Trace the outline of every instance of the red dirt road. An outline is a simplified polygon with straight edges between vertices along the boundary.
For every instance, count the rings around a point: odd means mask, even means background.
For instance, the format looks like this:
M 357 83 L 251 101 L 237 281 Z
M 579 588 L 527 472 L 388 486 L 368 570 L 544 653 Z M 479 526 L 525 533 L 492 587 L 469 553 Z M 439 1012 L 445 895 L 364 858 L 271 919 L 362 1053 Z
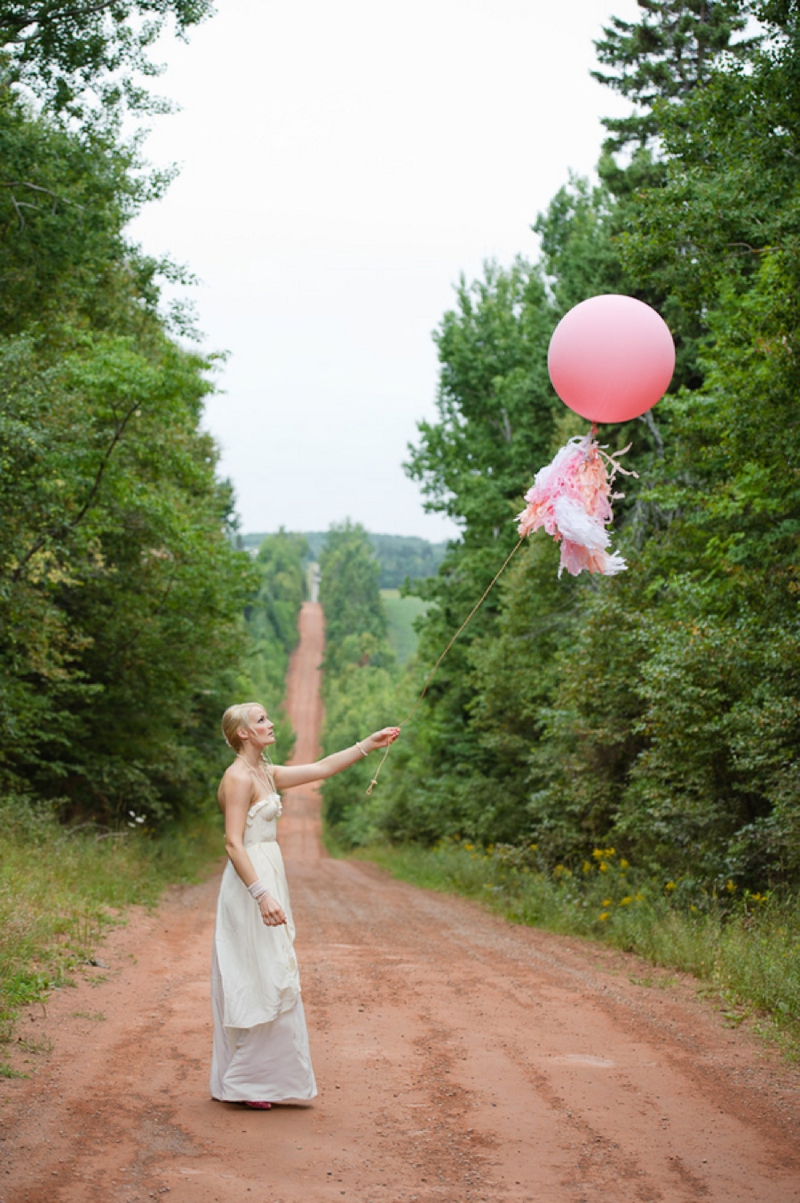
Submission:
M 175 890 L 154 915 L 134 914 L 126 927 L 109 935 L 98 956 L 109 968 L 89 970 L 97 979 L 59 992 L 22 1021 L 25 1036 L 53 1041 L 53 1052 L 31 1058 L 32 1077 L 1 1083 L 4 1149 L 0 1175 L 0 1203 L 137 1203 L 162 1197 L 176 1203 L 469 1203 L 485 1200 L 501 1203 L 795 1203 L 800 1200 L 800 1078 L 741 1030 L 728 1029 L 714 1004 L 698 999 L 694 984 L 602 948 L 507 924 L 470 903 L 396 883 L 369 865 L 331 860 L 320 850 L 317 793 L 306 789 L 287 796 L 281 831 L 298 929 L 298 953 L 320 1097 L 310 1106 L 283 1106 L 259 1113 L 209 1100 L 210 1015 L 208 976 L 217 877 L 203 885 Z M 320 608 L 307 603 L 302 615 L 302 640 L 291 669 L 290 710 L 299 732 L 297 759 L 314 757 L 320 711 L 316 668 L 323 653 Z

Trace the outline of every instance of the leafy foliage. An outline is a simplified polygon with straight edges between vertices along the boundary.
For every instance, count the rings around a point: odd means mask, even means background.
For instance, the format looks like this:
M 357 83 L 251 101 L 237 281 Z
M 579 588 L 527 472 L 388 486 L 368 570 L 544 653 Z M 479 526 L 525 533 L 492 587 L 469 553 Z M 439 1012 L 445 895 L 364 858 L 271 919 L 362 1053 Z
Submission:
M 290 550 L 282 567 L 234 549 L 233 493 L 215 474 L 218 450 L 200 426 L 204 399 L 213 389 L 214 360 L 180 346 L 159 310 L 159 277 L 175 270 L 149 259 L 126 237 L 126 224 L 144 202 L 160 194 L 168 177 L 143 173 L 136 138 L 125 144 L 118 135 L 125 103 L 136 100 L 125 74 L 143 68 L 143 53 L 169 15 L 182 31 L 208 11 L 204 0 L 153 0 L 92 4 L 42 0 L 34 5 L 6 4 L 0 20 L 0 340 L 0 787 L 60 807 L 61 817 L 118 826 L 131 808 L 152 828 L 203 808 L 225 751 L 218 733 L 219 714 L 236 694 L 250 696 L 263 681 L 279 698 L 298 590 L 284 579 L 303 552 Z M 244 618 L 266 607 L 264 629 Z
M 742 5 L 736 0 L 636 0 L 644 14 L 640 23 L 628 22 L 614 16 L 595 45 L 599 63 L 617 73 L 591 72 L 594 78 L 636 103 L 639 111 L 623 118 L 605 118 L 604 123 L 609 133 L 605 149 L 618 152 L 632 142 L 643 150 L 659 133 L 658 102 L 678 103 L 706 84 L 721 53 L 730 49 L 739 54 L 753 46 L 753 41 L 732 40 L 746 27 L 747 18 Z
M 598 50 L 609 83 L 638 105 L 630 119 L 611 122 L 597 186 L 573 178 L 538 220 L 542 265 L 487 269 L 485 280 L 459 286 L 457 309 L 446 315 L 436 339 L 442 365 L 438 422 L 423 424 L 408 470 L 422 485 L 429 506 L 454 516 L 464 533 L 423 593 L 429 605 L 420 630 L 419 665 L 432 664 L 499 567 L 514 539 L 510 521 L 531 475 L 577 427 L 553 400 L 545 372 L 547 341 L 558 316 L 587 295 L 624 290 L 658 307 L 677 334 L 679 361 L 672 392 L 645 420 L 603 434 L 618 448 L 634 437 L 627 463 L 641 476 L 618 509 L 617 528 L 630 571 L 612 579 L 556 580 L 551 546 L 537 537 L 519 554 L 444 662 L 381 784 L 385 804 L 379 820 L 392 839 L 428 842 L 459 834 L 489 844 L 536 845 L 543 865 L 577 866 L 596 846 L 616 846 L 651 872 L 669 872 L 675 881 L 754 891 L 796 884 L 800 871 L 798 545 L 800 534 L 797 309 L 800 281 L 797 244 L 799 24 L 795 4 L 765 3 L 753 7 L 764 36 L 740 38 L 750 10 L 734 0 L 700 4 L 643 0 L 639 26 L 614 20 Z M 624 165 L 611 155 L 625 145 L 635 149 Z
M 324 687 L 325 719 L 322 750 L 327 754 L 353 744 L 361 736 L 396 721 L 393 711 L 393 697 L 396 674 L 395 657 L 387 638 L 387 619 L 377 583 L 379 571 L 367 534 L 360 525 L 348 522 L 331 528 L 320 558 L 321 573 L 320 598 L 326 620 L 326 649 Z M 364 797 L 373 767 L 365 761 L 323 783 L 325 818 L 337 838 L 350 846 L 364 843 L 374 836 L 377 805 L 370 805 Z
M 320 557 L 321 579 L 319 599 L 325 613 L 326 629 L 326 668 L 334 675 L 350 664 L 383 666 L 392 657 L 386 641 L 387 621 L 378 586 L 379 569 L 364 529 L 347 521 L 341 525 L 332 527 Z
M 237 686 L 239 700 L 258 700 L 267 707 L 275 724 L 276 749 L 275 753 L 278 763 L 290 758 L 295 736 L 282 705 L 290 654 L 298 642 L 298 615 L 306 594 L 304 563 L 307 547 L 305 537 L 287 533 L 281 529 L 277 534 L 263 537 L 253 564 L 260 581 L 257 590 L 250 596 L 245 611 L 246 629 L 249 640 L 246 667 Z
M 147 95 L 135 81 L 135 75 L 153 76 L 159 72 L 146 55 L 170 19 L 179 36 L 212 12 L 211 0 L 4 0 L 0 17 L 0 89 L 6 91 L 13 85 L 23 85 L 54 110 L 84 115 L 86 91 L 97 93 L 107 107 L 115 107 L 123 97 L 136 108 L 147 107 Z
M 378 534 L 367 532 L 368 539 L 380 568 L 378 583 L 380 590 L 401 588 L 407 580 L 416 581 L 435 574 L 444 557 L 447 543 L 432 543 L 421 537 Z M 302 536 L 307 546 L 307 558 L 317 562 L 330 532 L 303 532 Z M 258 547 L 267 536 L 263 534 L 247 533 L 239 537 L 243 547 L 250 549 Z

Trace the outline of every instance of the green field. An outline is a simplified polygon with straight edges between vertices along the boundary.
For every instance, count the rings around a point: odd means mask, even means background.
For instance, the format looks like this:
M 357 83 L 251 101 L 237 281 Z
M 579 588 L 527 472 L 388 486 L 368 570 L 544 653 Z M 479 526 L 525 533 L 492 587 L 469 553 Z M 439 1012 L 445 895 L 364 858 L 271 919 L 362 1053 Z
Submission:
M 389 622 L 388 636 L 400 666 L 405 665 L 415 652 L 417 644 L 417 634 L 413 627 L 414 620 L 425 612 L 428 603 L 417 597 L 411 596 L 401 597 L 398 589 L 386 589 L 381 591 Z

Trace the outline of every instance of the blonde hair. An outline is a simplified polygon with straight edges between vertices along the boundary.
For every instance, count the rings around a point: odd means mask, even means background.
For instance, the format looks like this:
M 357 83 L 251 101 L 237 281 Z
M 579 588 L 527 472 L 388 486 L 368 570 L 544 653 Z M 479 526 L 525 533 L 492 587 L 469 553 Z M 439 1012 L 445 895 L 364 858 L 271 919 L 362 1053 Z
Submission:
M 255 707 L 264 708 L 260 702 L 246 702 L 230 706 L 225 712 L 221 721 L 222 732 L 226 742 L 236 753 L 241 749 L 241 741 L 238 735 L 240 729 L 250 727 L 250 712 Z

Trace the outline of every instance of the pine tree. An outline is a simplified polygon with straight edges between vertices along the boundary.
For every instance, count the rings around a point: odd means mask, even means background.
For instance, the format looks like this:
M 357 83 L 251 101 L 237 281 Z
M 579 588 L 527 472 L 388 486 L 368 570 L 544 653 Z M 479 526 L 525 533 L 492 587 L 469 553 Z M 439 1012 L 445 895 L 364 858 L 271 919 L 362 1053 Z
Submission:
M 752 39 L 733 41 L 734 35 L 745 29 L 746 17 L 744 0 L 636 0 L 644 15 L 640 22 L 632 23 L 613 16 L 610 26 L 604 28 L 604 38 L 595 42 L 599 63 L 612 69 L 612 73 L 592 72 L 593 77 L 633 101 L 638 110 L 623 118 L 604 118 L 603 123 L 610 134 L 604 145 L 605 152 L 614 153 L 629 148 L 654 151 L 659 131 L 658 101 L 680 101 L 707 81 L 714 62 L 725 52 L 738 54 L 752 45 Z

